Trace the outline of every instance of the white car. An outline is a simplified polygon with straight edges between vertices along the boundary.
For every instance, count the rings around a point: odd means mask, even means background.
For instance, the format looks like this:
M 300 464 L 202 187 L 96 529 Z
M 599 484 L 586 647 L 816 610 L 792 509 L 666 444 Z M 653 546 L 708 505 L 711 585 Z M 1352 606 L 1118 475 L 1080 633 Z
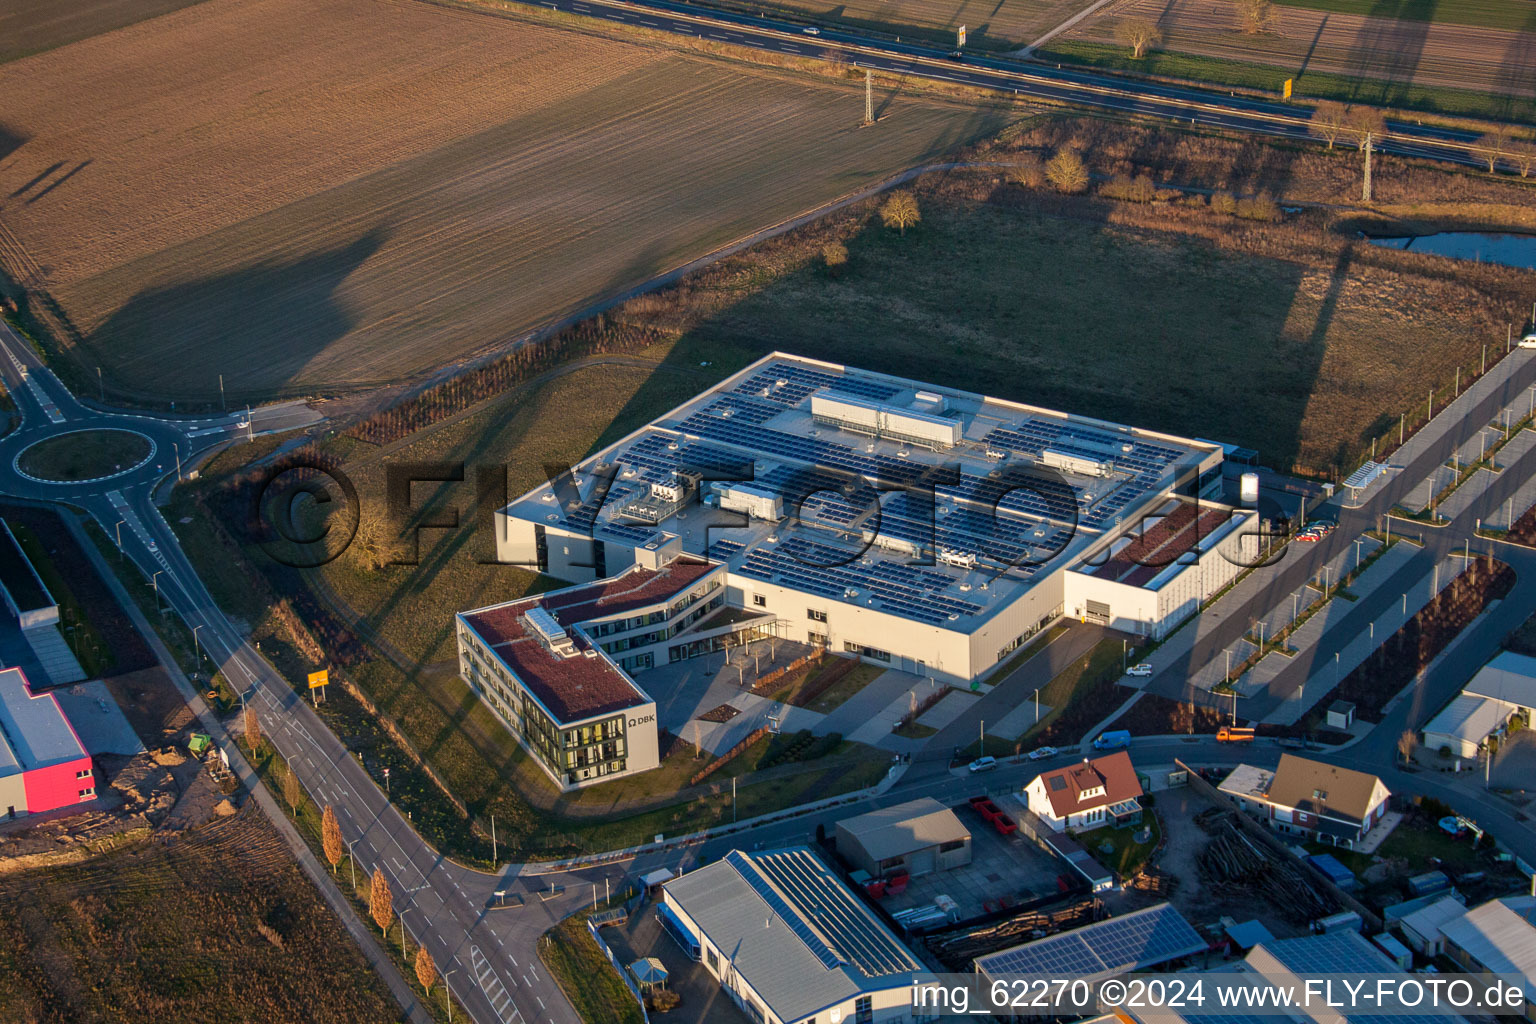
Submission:
M 1126 672 L 1126 676 L 1139 677 L 1149 677 L 1153 675 L 1153 668 L 1148 664 L 1143 663 L 1131 666 Z
M 820 28 L 813 26 L 802 28 L 802 34 L 813 36 L 820 36 Z
M 997 767 L 997 761 L 995 757 L 988 755 L 977 759 L 971 762 L 968 767 L 971 773 L 978 773 L 993 770 Z
M 1051 746 L 1042 746 L 1031 751 L 1028 755 L 1029 760 L 1041 760 L 1053 757 L 1059 755 L 1059 750 Z
M 1525 334 L 1517 345 L 1522 348 L 1536 348 L 1536 332 Z

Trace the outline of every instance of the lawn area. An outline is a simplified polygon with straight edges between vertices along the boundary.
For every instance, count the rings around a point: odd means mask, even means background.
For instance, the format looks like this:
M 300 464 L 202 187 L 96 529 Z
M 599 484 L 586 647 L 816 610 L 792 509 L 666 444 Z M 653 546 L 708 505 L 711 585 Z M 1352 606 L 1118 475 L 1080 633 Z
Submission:
M 639 1004 L 618 974 L 618 970 L 606 957 L 591 936 L 585 923 L 590 910 L 582 910 L 550 929 L 539 941 L 540 957 L 584 1021 L 608 1024 L 639 1024 L 644 1018 Z
M 860 662 L 843 677 L 805 706 L 810 710 L 825 714 L 829 713 L 847 701 L 886 670 L 882 667 Z
M 57 481 L 84 481 L 112 475 L 132 468 L 150 456 L 152 449 L 149 439 L 135 432 L 114 429 L 78 431 L 43 440 L 23 450 L 18 460 L 21 471 L 42 479 Z
M 1059 741 L 1070 743 L 1080 741 L 1088 729 L 1101 720 L 1131 693 L 1118 687 L 1123 655 L 1120 641 L 1106 638 L 1094 646 L 1087 655 L 1056 676 L 1041 690 L 1040 702 L 1051 709 L 1021 737 L 1022 749 Z
M 1079 844 L 1104 866 L 1114 871 L 1123 878 L 1135 875 L 1146 862 L 1160 840 L 1160 824 L 1150 811 L 1144 811 L 1142 823 L 1124 827 L 1105 826 L 1088 832 L 1078 833 L 1075 837 Z M 1145 825 L 1150 825 L 1150 836 L 1146 842 L 1137 843 L 1134 836 Z M 1107 854 L 1099 848 L 1107 842 L 1113 847 L 1113 851 Z

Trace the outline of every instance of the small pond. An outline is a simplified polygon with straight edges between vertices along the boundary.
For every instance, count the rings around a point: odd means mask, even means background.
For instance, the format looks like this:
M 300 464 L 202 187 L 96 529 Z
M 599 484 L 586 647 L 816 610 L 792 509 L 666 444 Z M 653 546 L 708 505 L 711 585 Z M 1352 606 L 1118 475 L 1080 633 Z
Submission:
M 1443 232 L 1429 235 L 1400 237 L 1369 237 L 1370 244 L 1479 262 L 1487 262 L 1528 269 L 1536 269 L 1536 235 L 1475 232 Z

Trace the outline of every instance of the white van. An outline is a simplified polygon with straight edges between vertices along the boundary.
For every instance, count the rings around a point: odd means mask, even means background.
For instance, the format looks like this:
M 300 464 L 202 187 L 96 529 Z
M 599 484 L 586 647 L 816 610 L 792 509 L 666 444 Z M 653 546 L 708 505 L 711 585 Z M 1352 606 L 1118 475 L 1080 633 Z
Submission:
M 1522 348 L 1536 348 L 1536 332 L 1525 334 L 1517 345 Z

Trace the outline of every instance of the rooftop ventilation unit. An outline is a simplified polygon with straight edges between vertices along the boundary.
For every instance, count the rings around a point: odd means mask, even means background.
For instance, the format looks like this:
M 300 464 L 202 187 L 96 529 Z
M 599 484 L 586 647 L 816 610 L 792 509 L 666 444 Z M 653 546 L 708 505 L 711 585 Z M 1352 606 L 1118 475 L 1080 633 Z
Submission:
M 546 608 L 536 605 L 524 614 L 524 620 L 528 627 L 541 641 L 552 652 L 562 657 L 573 657 L 577 652 L 574 642 L 564 628 Z

